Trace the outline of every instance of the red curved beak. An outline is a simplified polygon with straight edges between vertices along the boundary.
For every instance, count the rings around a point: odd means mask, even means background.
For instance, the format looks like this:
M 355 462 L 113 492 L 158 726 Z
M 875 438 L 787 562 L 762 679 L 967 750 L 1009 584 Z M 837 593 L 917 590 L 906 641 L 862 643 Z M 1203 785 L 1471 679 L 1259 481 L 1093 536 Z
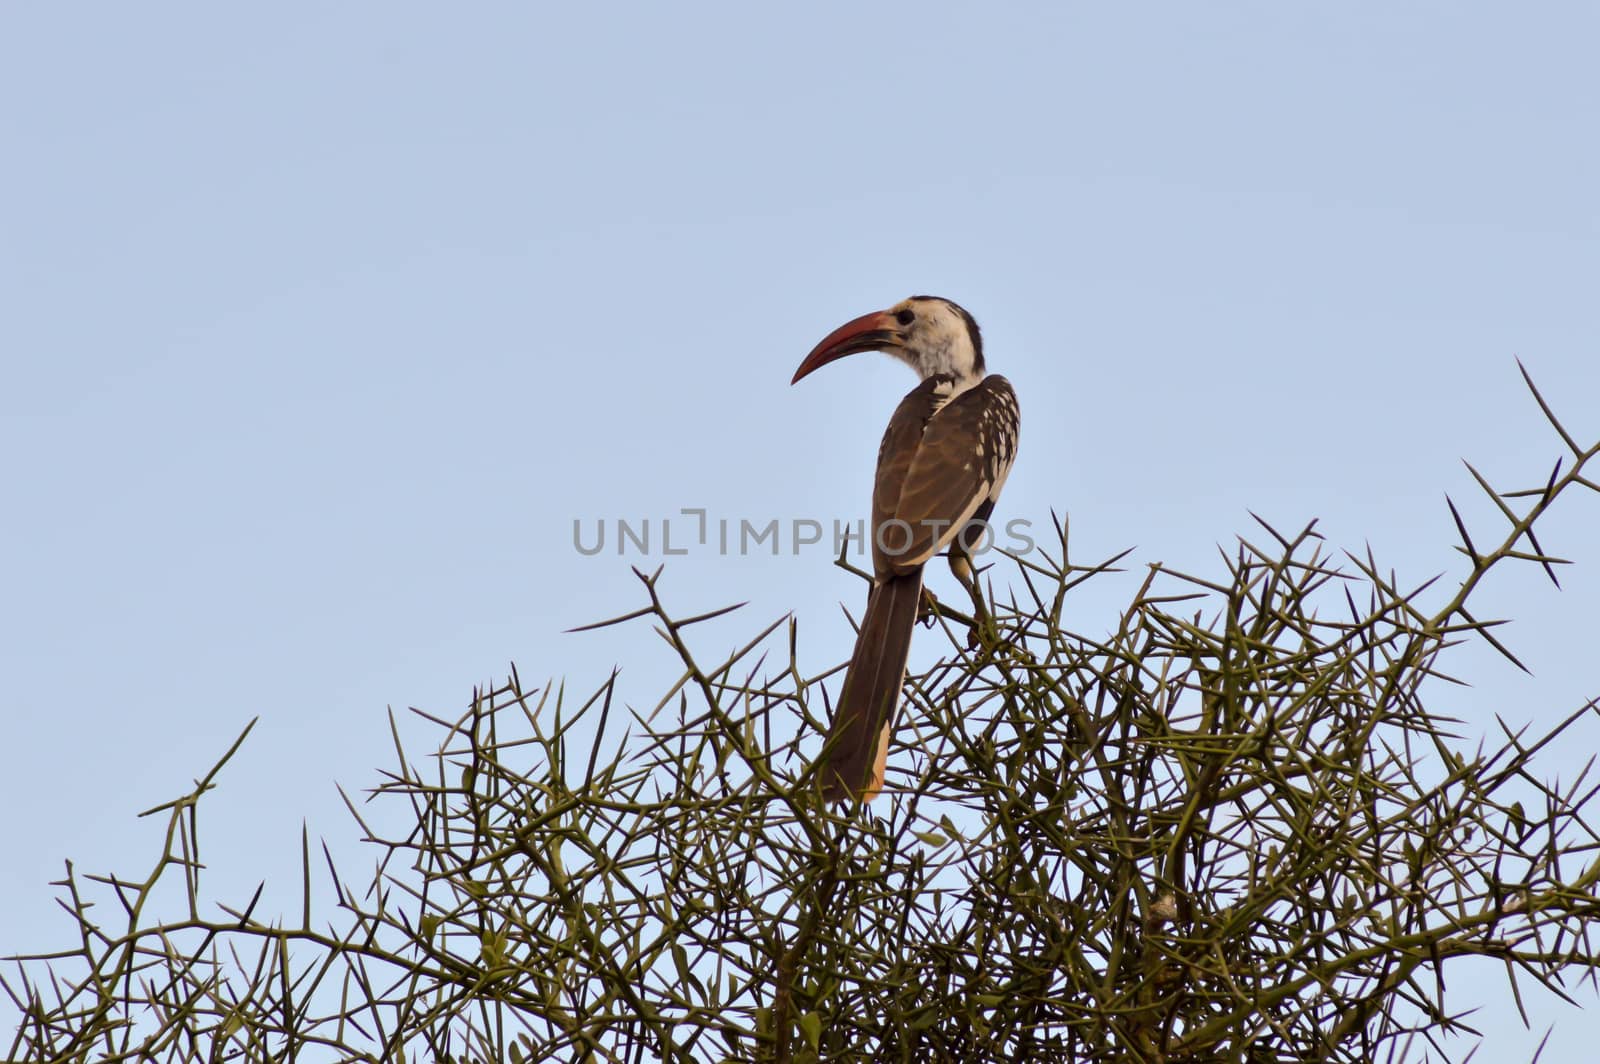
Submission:
M 804 359 L 791 380 L 791 385 L 824 365 L 850 354 L 899 346 L 901 342 L 895 330 L 896 320 L 888 311 L 877 311 L 859 317 L 841 326 L 823 339 Z

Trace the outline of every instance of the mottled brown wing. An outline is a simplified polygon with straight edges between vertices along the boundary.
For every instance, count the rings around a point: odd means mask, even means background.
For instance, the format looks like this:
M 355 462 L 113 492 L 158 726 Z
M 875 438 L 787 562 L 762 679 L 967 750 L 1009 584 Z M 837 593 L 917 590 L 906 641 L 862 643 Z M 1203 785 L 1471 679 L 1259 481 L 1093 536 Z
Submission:
M 938 396 L 939 380 L 931 377 L 905 396 L 891 417 L 880 445 L 875 476 L 870 527 L 867 531 L 872 552 L 875 574 L 881 579 L 894 574 L 897 557 L 892 551 L 885 551 L 881 536 L 877 533 L 896 512 L 905 480 L 921 446 L 926 426 L 943 400 Z M 887 545 L 897 551 L 901 544 L 896 541 Z
M 940 407 L 927 421 L 901 480 L 898 497 L 884 522 L 879 522 L 875 497 L 875 526 L 883 543 L 874 552 L 876 568 L 902 574 L 921 566 L 946 546 L 985 504 L 991 504 L 997 497 L 1016 455 L 1020 416 L 1014 392 L 1004 377 L 990 376 Z M 884 487 L 880 458 L 880 491 Z

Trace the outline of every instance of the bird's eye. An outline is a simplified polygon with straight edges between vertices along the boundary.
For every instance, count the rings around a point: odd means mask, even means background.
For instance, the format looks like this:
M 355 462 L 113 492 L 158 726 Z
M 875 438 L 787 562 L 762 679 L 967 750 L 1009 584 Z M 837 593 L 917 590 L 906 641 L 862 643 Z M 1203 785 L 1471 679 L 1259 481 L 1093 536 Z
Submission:
M 903 309 L 896 313 L 896 320 L 902 326 L 909 326 L 913 321 L 915 317 L 914 313 L 909 309 Z

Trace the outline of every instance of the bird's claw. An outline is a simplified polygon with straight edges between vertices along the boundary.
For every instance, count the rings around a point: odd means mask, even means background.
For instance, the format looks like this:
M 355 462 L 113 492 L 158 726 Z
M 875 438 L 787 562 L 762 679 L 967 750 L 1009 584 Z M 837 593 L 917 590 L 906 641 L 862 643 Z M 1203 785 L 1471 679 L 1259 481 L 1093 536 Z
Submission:
M 1000 646 L 1000 638 L 997 626 L 987 610 L 978 609 L 975 622 L 968 630 L 968 650 L 982 649 L 992 653 Z

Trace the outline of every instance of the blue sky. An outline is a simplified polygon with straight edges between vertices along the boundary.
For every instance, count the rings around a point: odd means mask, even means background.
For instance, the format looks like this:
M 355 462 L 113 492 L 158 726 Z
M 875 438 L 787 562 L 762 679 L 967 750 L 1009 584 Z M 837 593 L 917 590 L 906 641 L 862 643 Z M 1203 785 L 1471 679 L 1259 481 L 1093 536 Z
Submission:
M 863 515 L 878 433 L 911 378 L 889 359 L 856 358 L 791 390 L 789 374 L 814 341 L 843 320 L 919 291 L 956 298 L 983 322 L 991 367 L 1011 378 L 1024 406 L 1023 449 L 1000 512 L 1041 522 L 1063 510 L 1085 558 L 1136 545 L 1136 560 L 1207 572 L 1253 511 L 1287 527 L 1317 517 L 1333 546 L 1372 549 L 1415 583 L 1457 565 L 1444 493 L 1472 499 L 1462 456 L 1514 487 L 1540 479 L 1559 451 L 1516 376 L 1519 355 L 1582 439 L 1600 434 L 1600 139 L 1594 135 L 1600 14 L 1588 4 L 852 5 L 548 6 L 337 5 L 7 5 L 0 13 L 0 228 L 0 701 L 10 754 L 0 788 L 9 853 L 0 881 L 3 952 L 63 944 L 50 886 L 68 856 L 85 869 L 142 869 L 160 837 L 133 814 L 180 792 L 256 714 L 263 719 L 209 807 L 213 891 L 236 900 L 264 877 L 292 878 L 302 820 L 342 853 L 361 854 L 333 786 L 370 787 L 391 755 L 385 707 L 450 711 L 509 666 L 590 689 L 622 660 L 626 695 L 647 704 L 669 665 L 640 629 L 565 636 L 565 628 L 638 605 L 630 558 L 574 552 L 573 519 L 658 519 L 698 506 L 721 518 L 845 520 Z M 1448 707 L 1481 732 L 1493 717 L 1546 722 L 1600 693 L 1591 645 L 1600 592 L 1600 504 L 1564 505 L 1542 538 L 1578 561 L 1558 593 L 1526 571 L 1486 589 L 1534 679 L 1466 649 L 1459 664 L 1474 685 Z M 844 657 L 860 588 L 819 549 L 795 555 L 671 559 L 664 588 L 686 611 L 751 600 L 726 640 L 793 609 L 815 670 Z M 1107 628 L 1129 583 L 1080 601 L 1076 628 Z M 1530 1046 L 1493 980 L 1483 989 L 1503 1047 Z

